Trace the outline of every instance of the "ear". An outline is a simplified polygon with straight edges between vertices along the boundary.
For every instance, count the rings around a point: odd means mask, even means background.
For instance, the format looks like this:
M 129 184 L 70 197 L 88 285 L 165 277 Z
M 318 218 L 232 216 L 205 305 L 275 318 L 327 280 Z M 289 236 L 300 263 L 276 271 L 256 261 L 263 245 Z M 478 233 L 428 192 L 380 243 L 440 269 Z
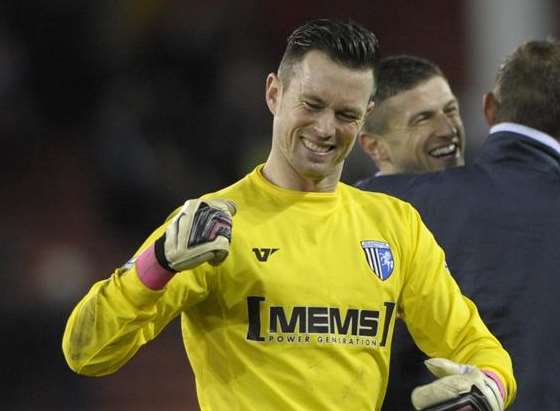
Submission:
M 483 108 L 484 116 L 489 127 L 491 127 L 496 124 L 496 115 L 498 104 L 499 104 L 495 95 L 493 92 L 488 92 L 483 95 Z
M 273 115 L 275 115 L 278 107 L 281 94 L 282 90 L 282 84 L 278 76 L 274 73 L 270 73 L 267 77 L 266 83 L 266 87 L 265 96 L 268 108 Z
M 374 101 L 370 101 L 372 102 L 369 102 L 366 110 L 366 114 L 365 114 L 364 118 L 368 118 L 366 117 L 371 113 L 375 106 L 375 105 Z
M 378 165 L 384 162 L 390 161 L 390 154 L 387 146 L 385 142 L 378 136 L 372 133 L 368 133 L 361 131 L 359 135 L 359 143 L 366 154 Z
M 360 129 L 362 129 L 367 120 L 368 117 L 371 113 L 374 108 L 375 104 L 372 100 L 371 102 L 369 102 L 366 108 L 366 111 L 363 116 L 360 122 Z M 360 134 L 364 132 L 362 131 L 360 131 Z

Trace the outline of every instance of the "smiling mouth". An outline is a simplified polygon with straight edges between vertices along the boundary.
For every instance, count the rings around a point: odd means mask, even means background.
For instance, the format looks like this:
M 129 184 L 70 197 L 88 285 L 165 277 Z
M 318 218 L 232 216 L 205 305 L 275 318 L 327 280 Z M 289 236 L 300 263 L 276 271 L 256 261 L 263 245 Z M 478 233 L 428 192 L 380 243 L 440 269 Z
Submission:
M 429 151 L 429 155 L 436 158 L 442 158 L 444 157 L 455 156 L 459 154 L 459 145 L 455 143 L 451 143 L 449 144 L 437 147 Z
M 305 138 L 302 138 L 301 140 L 304 147 L 308 150 L 316 154 L 326 154 L 333 150 L 334 150 L 335 146 L 330 144 L 318 144 L 311 141 Z

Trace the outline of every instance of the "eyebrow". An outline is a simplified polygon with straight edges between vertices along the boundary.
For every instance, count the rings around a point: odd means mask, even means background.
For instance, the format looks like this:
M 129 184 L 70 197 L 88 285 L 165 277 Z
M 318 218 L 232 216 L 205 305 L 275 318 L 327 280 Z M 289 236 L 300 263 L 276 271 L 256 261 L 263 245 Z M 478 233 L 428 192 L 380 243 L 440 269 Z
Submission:
M 445 104 L 444 107 L 447 107 L 453 104 L 458 104 L 458 99 L 455 97 L 454 97 Z

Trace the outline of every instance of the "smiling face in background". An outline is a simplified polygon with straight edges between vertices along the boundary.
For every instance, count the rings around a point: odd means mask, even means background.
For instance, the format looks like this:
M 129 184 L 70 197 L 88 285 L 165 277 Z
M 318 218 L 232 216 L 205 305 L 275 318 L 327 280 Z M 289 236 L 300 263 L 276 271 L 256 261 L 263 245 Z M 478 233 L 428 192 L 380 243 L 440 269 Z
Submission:
M 404 173 L 420 173 L 440 170 L 464 164 L 465 134 L 460 114 L 458 101 L 452 92 L 447 81 L 443 77 L 435 76 L 409 90 L 404 91 L 383 101 L 379 109 L 383 117 L 384 131 L 376 135 L 370 136 L 374 143 L 367 151 L 375 160 L 383 174 Z M 367 144 L 368 138 L 362 139 L 362 145 Z
M 351 150 L 368 108 L 373 86 L 373 73 L 371 69 L 353 69 L 336 62 L 320 51 L 314 50 L 307 53 L 300 62 L 293 67 L 289 80 L 282 82 L 276 74 L 269 74 L 267 81 L 266 97 L 268 106 L 274 116 L 272 148 L 263 172 L 270 181 L 284 188 L 303 191 L 333 191 L 340 178 L 344 161 Z

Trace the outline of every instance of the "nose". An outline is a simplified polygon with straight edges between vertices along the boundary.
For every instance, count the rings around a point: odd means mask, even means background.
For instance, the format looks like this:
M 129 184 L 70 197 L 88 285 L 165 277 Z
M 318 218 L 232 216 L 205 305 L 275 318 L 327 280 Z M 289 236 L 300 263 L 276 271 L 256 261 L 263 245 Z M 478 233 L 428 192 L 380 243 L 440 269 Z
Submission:
M 324 110 L 317 118 L 314 127 L 315 131 L 318 137 L 323 139 L 327 139 L 335 135 L 336 129 L 336 119 L 334 114 L 328 110 Z
M 441 113 L 441 114 L 437 116 L 437 121 L 438 121 L 436 129 L 436 135 L 444 137 L 455 137 L 458 133 L 458 129 L 454 123 L 445 113 Z

